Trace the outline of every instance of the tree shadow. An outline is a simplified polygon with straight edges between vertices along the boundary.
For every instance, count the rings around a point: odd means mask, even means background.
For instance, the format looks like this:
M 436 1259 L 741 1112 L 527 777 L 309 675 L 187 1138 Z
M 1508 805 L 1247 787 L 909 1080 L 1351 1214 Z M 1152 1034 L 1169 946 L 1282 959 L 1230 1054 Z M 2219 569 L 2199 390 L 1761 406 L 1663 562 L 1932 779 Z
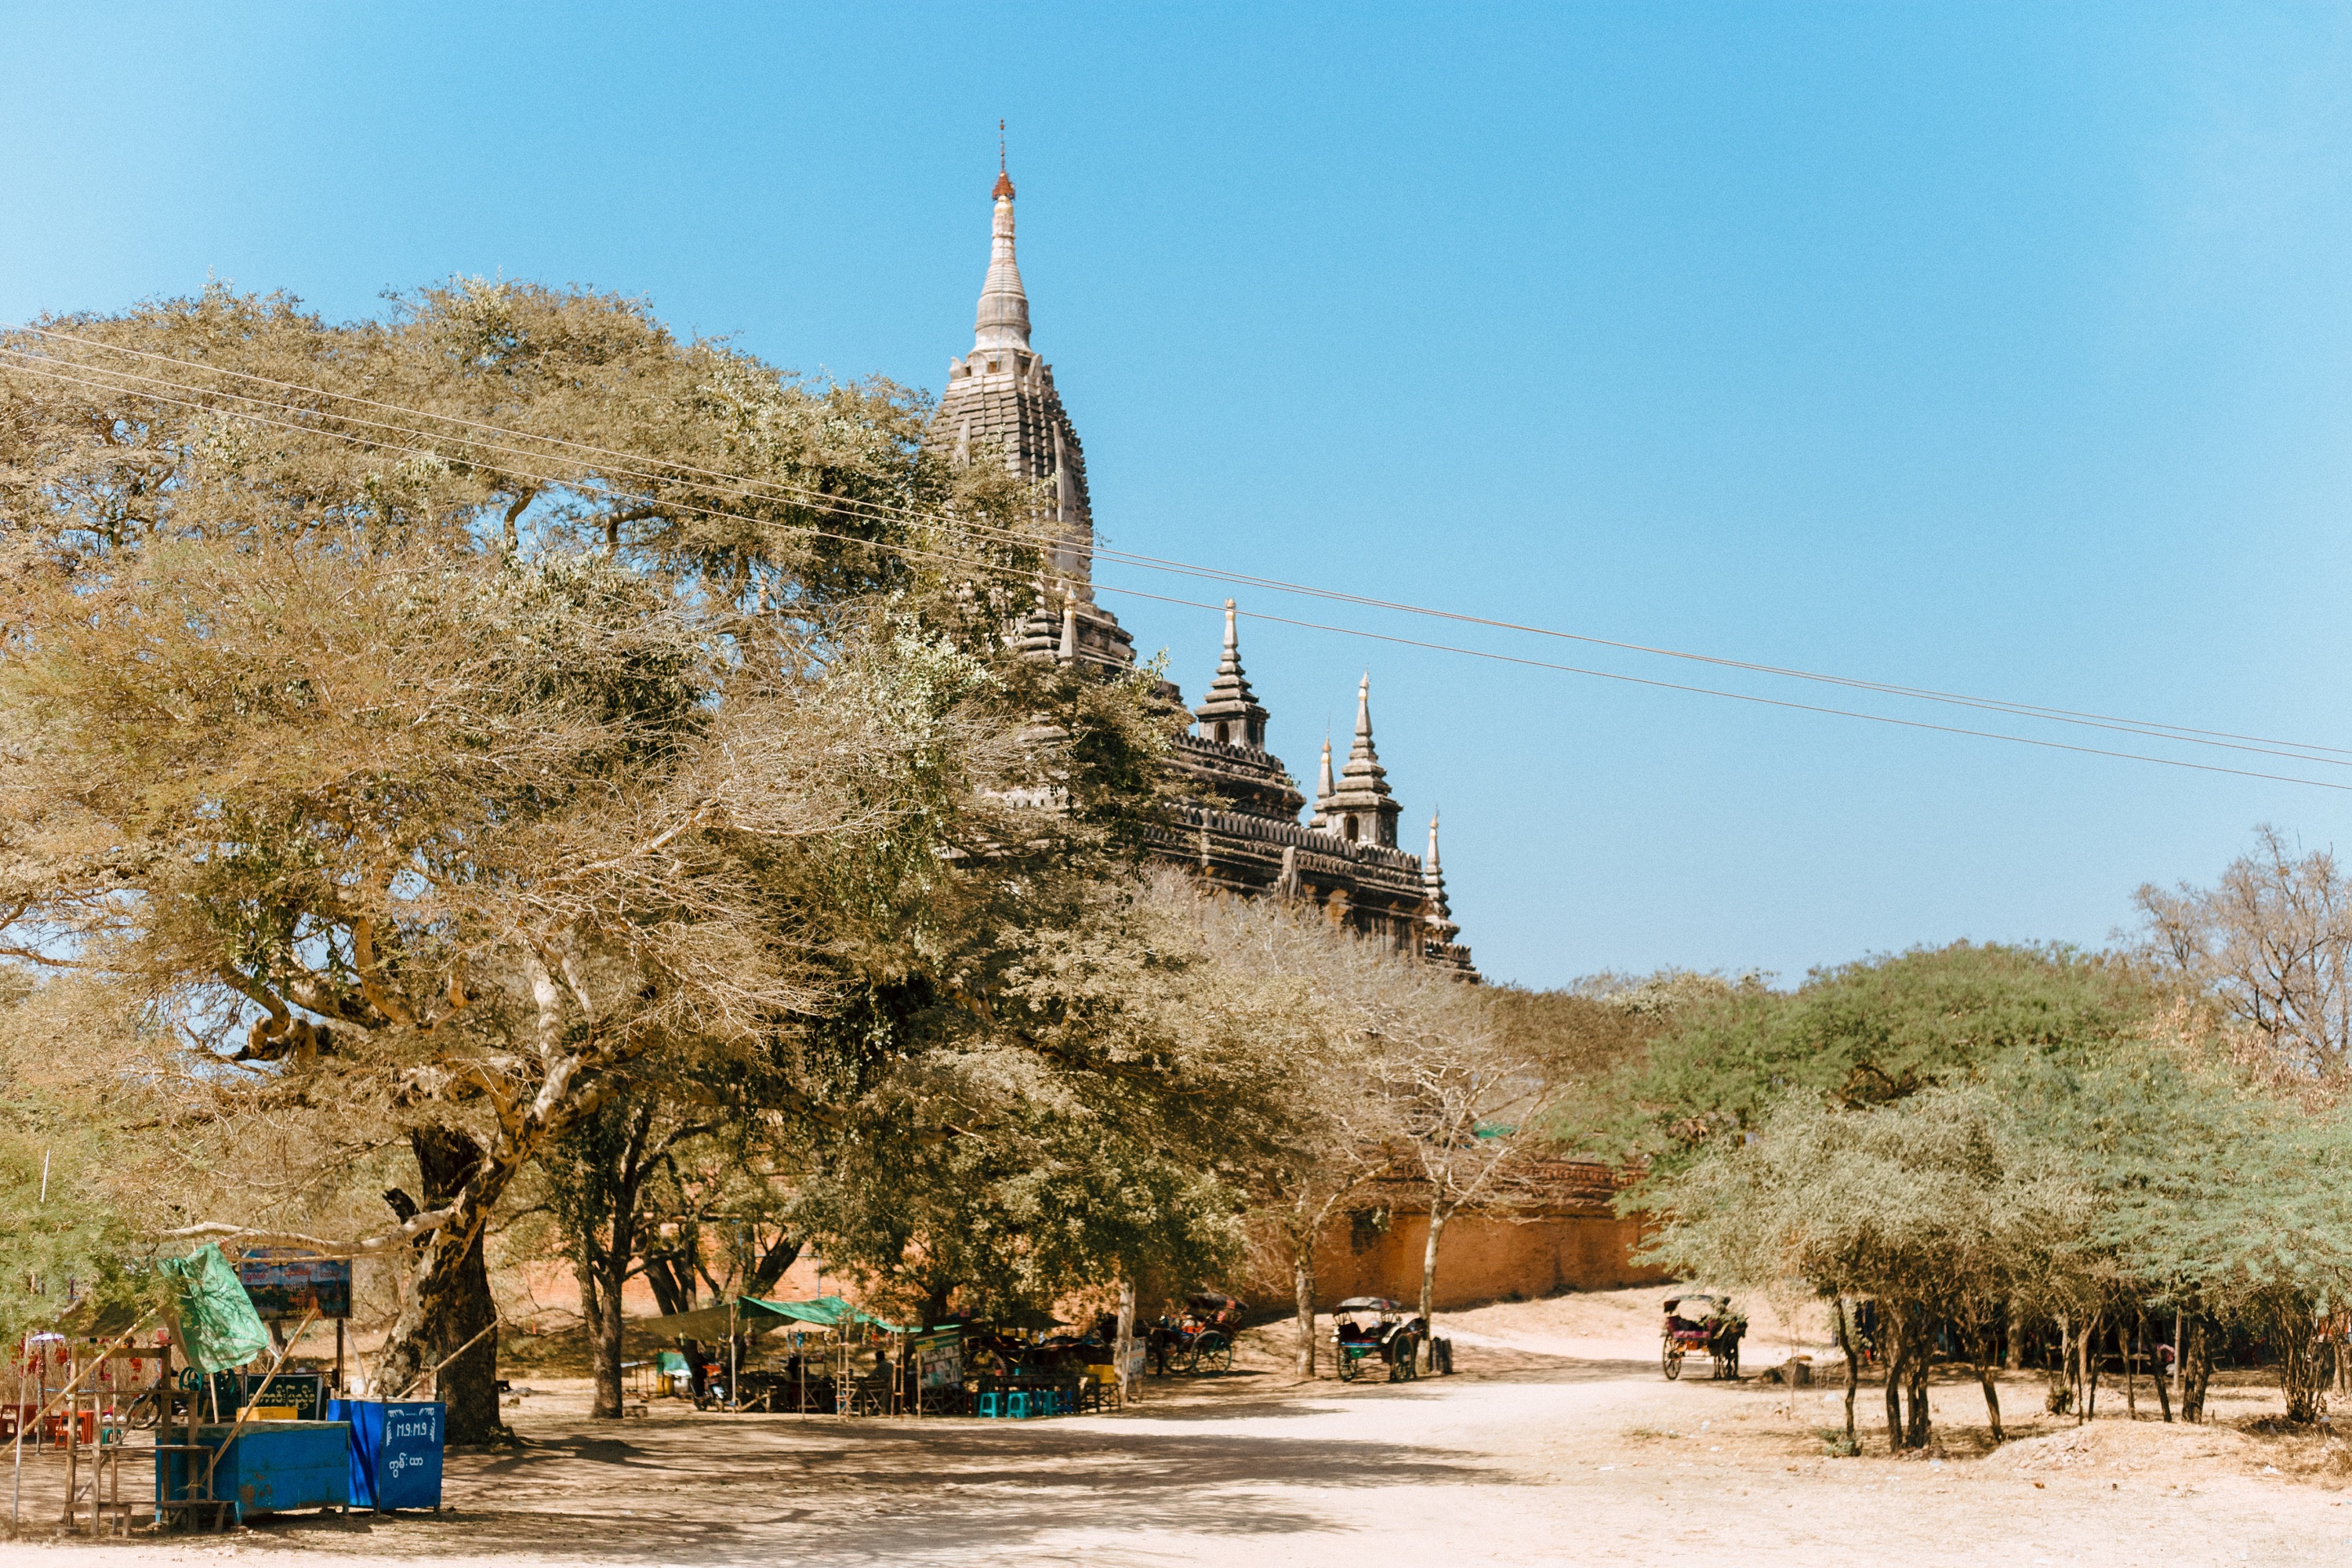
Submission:
M 456 1506 L 438 1515 L 289 1516 L 261 1521 L 244 1538 L 255 1547 L 406 1556 L 514 1552 L 584 1562 L 896 1562 L 936 1553 L 981 1558 L 1070 1532 L 1208 1534 L 1237 1541 L 1330 1530 L 1358 1498 L 1391 1486 L 1526 1484 L 1480 1454 L 1391 1442 L 1166 1430 L 1167 1412 L 1148 1412 L 1148 1419 L 1021 1423 L 758 1418 L 634 1426 L 627 1440 L 572 1432 L 548 1435 L 518 1453 L 451 1459 L 446 1494 Z M 1200 1418 L 1264 1417 L 1294 1402 L 1253 1400 Z M 1268 1499 L 1272 1485 L 1307 1498 Z

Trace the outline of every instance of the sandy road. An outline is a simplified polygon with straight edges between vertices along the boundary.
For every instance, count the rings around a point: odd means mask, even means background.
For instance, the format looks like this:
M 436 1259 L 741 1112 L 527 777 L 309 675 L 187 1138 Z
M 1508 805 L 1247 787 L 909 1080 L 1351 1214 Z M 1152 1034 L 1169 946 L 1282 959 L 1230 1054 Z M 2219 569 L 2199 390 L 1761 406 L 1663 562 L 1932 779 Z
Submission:
M 515 1416 L 529 1443 L 512 1453 L 452 1457 L 446 1512 L 437 1518 L 295 1517 L 264 1523 L 232 1542 L 2 1547 L 0 1556 L 46 1568 L 292 1555 L 428 1563 L 1171 1564 L 1320 1565 L 1491 1563 L 1763 1564 L 2321 1563 L 2352 1561 L 2352 1494 L 2305 1461 L 2302 1473 L 2263 1474 L 2275 1454 L 2234 1433 L 2101 1421 L 2087 1438 L 2063 1423 L 1989 1459 L 1829 1458 L 1815 1430 L 1835 1417 L 1820 1393 L 1694 1380 L 1666 1384 L 1650 1360 L 1537 1354 L 1548 1335 L 1480 1316 L 1463 1324 L 1465 1375 L 1409 1385 L 1292 1384 L 1269 1371 L 1168 1389 L 1129 1415 L 1034 1423 L 897 1422 L 663 1414 L 619 1426 L 586 1422 L 570 1394 L 535 1396 Z M 1957 1385 L 1937 1391 L 1937 1419 L 1960 1430 L 1970 1392 Z M 1469 1352 L 1474 1334 L 1515 1347 Z

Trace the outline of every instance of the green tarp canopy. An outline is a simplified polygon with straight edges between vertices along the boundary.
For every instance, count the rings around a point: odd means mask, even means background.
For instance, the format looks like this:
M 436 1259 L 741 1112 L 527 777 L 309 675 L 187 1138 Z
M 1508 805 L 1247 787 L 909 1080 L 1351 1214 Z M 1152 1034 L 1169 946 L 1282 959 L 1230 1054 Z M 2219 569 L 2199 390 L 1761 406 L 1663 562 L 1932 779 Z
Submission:
M 216 1244 L 207 1244 L 184 1259 L 159 1259 L 158 1268 L 172 1283 L 172 1311 L 177 1325 L 177 1337 L 192 1367 L 206 1374 L 245 1364 L 270 1345 L 270 1339 L 234 1268 L 227 1263 Z
M 686 1312 L 670 1314 L 645 1321 L 640 1326 L 658 1335 L 703 1339 L 725 1337 L 731 1331 L 751 1335 L 796 1323 L 831 1329 L 850 1321 L 862 1321 L 895 1333 L 905 1330 L 863 1311 L 838 1296 L 822 1296 L 803 1301 L 776 1301 L 747 1297 Z

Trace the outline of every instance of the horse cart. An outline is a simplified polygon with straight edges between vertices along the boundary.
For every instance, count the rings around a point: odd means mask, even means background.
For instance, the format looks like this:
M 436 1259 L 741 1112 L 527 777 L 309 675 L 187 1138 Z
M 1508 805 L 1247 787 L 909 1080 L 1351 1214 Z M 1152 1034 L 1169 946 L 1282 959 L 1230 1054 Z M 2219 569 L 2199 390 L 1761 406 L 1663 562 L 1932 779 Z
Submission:
M 1419 1376 L 1419 1350 L 1427 1338 L 1428 1323 L 1403 1305 L 1384 1298 L 1359 1297 L 1341 1301 L 1335 1309 L 1335 1348 L 1339 1379 L 1349 1382 L 1370 1373 L 1376 1363 L 1385 1367 L 1389 1382 L 1412 1381 Z
M 1729 1297 L 1703 1291 L 1667 1299 L 1664 1303 L 1664 1316 L 1662 1342 L 1662 1368 L 1666 1380 L 1678 1380 L 1685 1356 L 1701 1353 L 1709 1359 L 1712 1378 L 1738 1380 L 1739 1343 L 1748 1328 L 1747 1320 L 1736 1311 Z
M 1224 1373 L 1232 1368 L 1234 1339 L 1247 1308 L 1240 1300 L 1214 1291 L 1201 1291 L 1191 1296 L 1181 1315 L 1173 1319 L 1164 1318 L 1150 1331 L 1149 1343 L 1151 1354 L 1161 1373 Z

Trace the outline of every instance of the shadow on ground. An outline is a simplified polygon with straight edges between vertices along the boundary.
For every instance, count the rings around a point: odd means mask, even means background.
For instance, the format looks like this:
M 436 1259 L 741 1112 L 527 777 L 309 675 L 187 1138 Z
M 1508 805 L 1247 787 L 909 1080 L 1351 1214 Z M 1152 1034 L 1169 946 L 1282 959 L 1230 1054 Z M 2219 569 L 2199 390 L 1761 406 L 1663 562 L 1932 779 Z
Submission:
M 447 1494 L 456 1506 L 436 1516 L 298 1516 L 257 1523 L 247 1545 L 402 1556 L 538 1552 L 580 1561 L 879 1560 L 1017 1546 L 1053 1531 L 1152 1530 L 1244 1538 L 1330 1529 L 1326 1510 L 1269 1508 L 1261 1489 L 1270 1484 L 1352 1495 L 1395 1484 L 1510 1484 L 1510 1476 L 1471 1455 L 1390 1443 L 1153 1431 L 1174 1412 L 1150 1411 L 1147 1423 L 1109 1420 L 1064 1424 L 898 1423 L 761 1415 L 719 1420 L 676 1417 L 633 1424 L 626 1438 L 557 1430 L 498 1457 L 452 1460 Z M 1270 1413 L 1257 1402 L 1224 1416 Z

